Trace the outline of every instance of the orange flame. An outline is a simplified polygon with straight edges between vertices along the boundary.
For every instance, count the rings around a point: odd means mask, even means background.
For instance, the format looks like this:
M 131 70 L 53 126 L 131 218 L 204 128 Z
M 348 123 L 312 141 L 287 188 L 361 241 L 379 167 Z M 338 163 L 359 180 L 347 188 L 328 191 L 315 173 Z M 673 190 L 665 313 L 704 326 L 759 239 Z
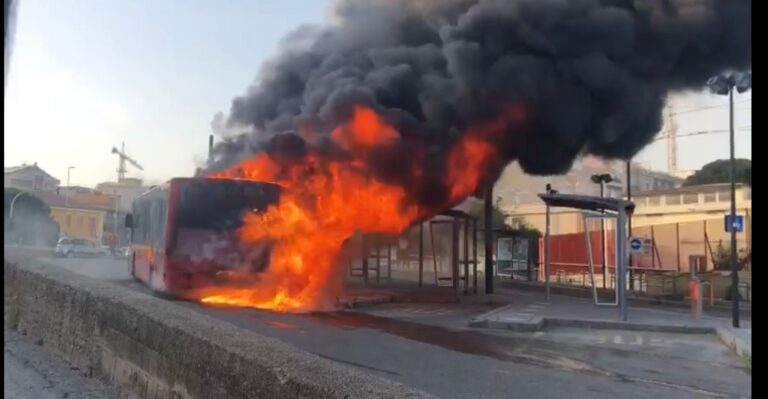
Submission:
M 200 302 L 273 309 L 284 311 L 300 311 L 326 309 L 336 306 L 335 300 L 342 294 L 344 272 L 336 262 L 344 242 L 356 232 L 397 234 L 405 230 L 416 220 L 441 210 L 420 210 L 416 204 L 409 202 L 407 193 L 403 187 L 383 183 L 372 178 L 362 159 L 371 149 L 389 144 L 399 139 L 399 133 L 370 108 L 357 106 L 349 122 L 335 129 L 331 136 L 338 144 L 355 155 L 356 159 L 341 161 L 327 161 L 311 154 L 287 166 L 278 164 L 267 153 L 261 153 L 224 172 L 216 173 L 212 177 L 249 179 L 276 183 L 285 188 L 278 204 L 267 209 L 263 214 L 247 214 L 239 237 L 245 242 L 257 242 L 266 238 L 275 242 L 267 271 L 249 279 L 248 287 L 211 287 L 200 291 Z M 501 128 L 495 125 L 469 132 L 449 153 L 446 183 L 450 188 L 450 206 L 464 199 L 476 189 L 486 163 L 497 156 L 496 151 L 484 136 Z

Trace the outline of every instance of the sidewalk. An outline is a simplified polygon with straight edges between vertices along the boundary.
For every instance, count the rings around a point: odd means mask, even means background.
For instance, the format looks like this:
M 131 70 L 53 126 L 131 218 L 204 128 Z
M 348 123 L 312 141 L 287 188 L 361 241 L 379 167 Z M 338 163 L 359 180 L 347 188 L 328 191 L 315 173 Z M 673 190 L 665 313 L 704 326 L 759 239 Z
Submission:
M 751 356 L 751 321 L 741 321 L 741 329 L 736 329 L 731 326 L 731 319 L 704 315 L 693 321 L 689 312 L 675 309 L 654 309 L 630 306 L 628 310 L 628 320 L 622 322 L 618 307 L 612 306 L 597 306 L 590 300 L 553 294 L 548 302 L 543 294 L 528 292 L 519 292 L 512 295 L 512 302 L 495 310 L 479 316 L 468 322 L 471 327 L 525 331 L 539 331 L 551 326 L 562 326 L 586 328 L 647 331 L 694 334 L 717 334 L 724 343 L 743 356 Z

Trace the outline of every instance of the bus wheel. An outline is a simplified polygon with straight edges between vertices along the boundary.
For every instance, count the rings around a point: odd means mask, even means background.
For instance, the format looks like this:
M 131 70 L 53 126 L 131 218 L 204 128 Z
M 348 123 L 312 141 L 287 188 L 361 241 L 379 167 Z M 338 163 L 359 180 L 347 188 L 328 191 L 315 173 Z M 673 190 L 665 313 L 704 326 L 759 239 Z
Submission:
M 66 253 L 66 257 L 69 258 L 74 258 L 74 252 L 72 251 L 70 251 Z

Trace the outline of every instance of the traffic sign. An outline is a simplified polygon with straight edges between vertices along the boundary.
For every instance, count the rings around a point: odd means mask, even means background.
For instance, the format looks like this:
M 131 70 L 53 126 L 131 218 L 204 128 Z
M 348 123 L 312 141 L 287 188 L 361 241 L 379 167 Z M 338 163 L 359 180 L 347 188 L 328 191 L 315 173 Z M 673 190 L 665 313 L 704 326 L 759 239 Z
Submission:
M 641 238 L 631 237 L 629 240 L 630 253 L 639 254 L 643 253 L 643 241 Z
M 732 221 L 731 215 L 725 215 L 725 232 L 731 232 L 732 228 L 737 232 L 742 232 L 744 228 L 744 219 L 743 215 L 735 215 L 735 217 Z

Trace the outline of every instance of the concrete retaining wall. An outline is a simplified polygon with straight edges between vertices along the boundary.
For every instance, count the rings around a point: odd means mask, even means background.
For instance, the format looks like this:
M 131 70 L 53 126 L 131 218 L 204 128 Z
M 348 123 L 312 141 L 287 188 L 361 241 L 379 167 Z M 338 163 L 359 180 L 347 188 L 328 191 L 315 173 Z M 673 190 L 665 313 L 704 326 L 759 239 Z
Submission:
M 16 328 L 43 341 L 43 345 L 80 369 L 147 398 L 420 398 L 429 396 L 400 384 L 334 363 L 270 338 L 264 337 L 209 317 L 171 302 L 112 284 L 97 281 L 33 261 L 24 261 L 23 264 L 4 264 L 4 328 Z

